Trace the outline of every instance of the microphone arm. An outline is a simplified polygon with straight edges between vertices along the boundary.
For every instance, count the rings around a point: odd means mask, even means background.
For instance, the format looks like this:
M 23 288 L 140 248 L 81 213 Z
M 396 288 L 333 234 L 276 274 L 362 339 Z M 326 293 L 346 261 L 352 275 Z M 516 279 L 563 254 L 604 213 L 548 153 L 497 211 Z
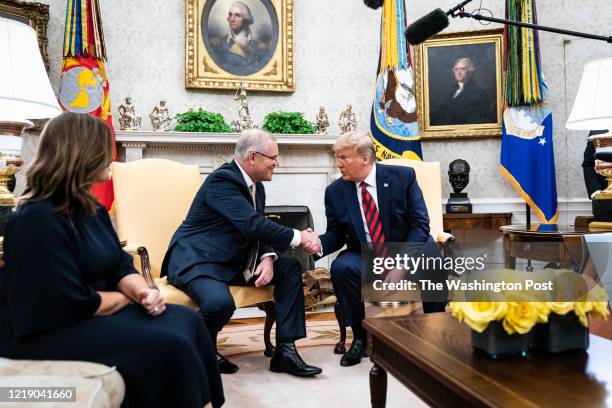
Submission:
M 454 18 L 458 17 L 463 18 L 472 18 L 481 21 L 481 20 L 503 24 L 511 25 L 538 30 L 556 33 L 591 39 L 604 41 L 608 43 L 612 44 L 612 36 L 607 37 L 598 35 L 567 30 L 533 24 L 520 22 L 517 21 L 485 16 L 477 14 L 468 13 L 464 11 L 454 14 L 449 14 Z M 466 0 L 460 5 L 449 11 L 454 11 L 458 10 L 470 0 Z
M 453 17 L 456 17 L 456 14 L 454 14 L 458 11 L 463 11 L 464 6 L 474 0 L 466 0 L 446 12 L 446 15 L 449 15 Z

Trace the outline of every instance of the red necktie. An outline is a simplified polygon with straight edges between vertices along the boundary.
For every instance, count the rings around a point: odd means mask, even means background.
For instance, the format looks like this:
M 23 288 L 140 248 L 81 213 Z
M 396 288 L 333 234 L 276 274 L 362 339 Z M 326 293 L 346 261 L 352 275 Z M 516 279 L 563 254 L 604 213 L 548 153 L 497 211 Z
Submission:
M 371 241 L 374 247 L 375 255 L 378 257 L 386 257 L 388 251 L 385 244 L 385 238 L 382 225 L 376 205 L 372 197 L 366 188 L 367 184 L 363 181 L 360 183 L 362 199 L 362 205 L 365 218 L 370 235 Z

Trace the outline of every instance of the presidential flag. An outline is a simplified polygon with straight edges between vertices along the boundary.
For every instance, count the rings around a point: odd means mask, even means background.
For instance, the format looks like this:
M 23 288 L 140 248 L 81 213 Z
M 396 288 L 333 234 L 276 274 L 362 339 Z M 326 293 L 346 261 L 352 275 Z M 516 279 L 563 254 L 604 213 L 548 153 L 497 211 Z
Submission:
M 538 33 L 533 30 L 506 26 L 505 31 L 506 49 L 505 62 L 506 80 L 505 99 L 506 105 L 503 118 L 500 170 L 530 207 L 543 224 L 556 224 L 558 219 L 558 209 L 555 170 L 552 113 L 547 101 L 548 89 L 542 75 L 540 60 Z M 506 0 L 506 17 L 511 20 L 521 21 L 537 25 L 537 17 L 535 0 Z
M 66 21 L 63 52 L 64 57 L 58 98 L 63 110 L 79 113 L 86 113 L 100 118 L 106 122 L 114 135 L 111 112 L 109 89 L 109 85 L 104 66 L 106 55 L 101 21 L 98 0 L 67 0 Z M 114 201 L 112 180 L 94 185 L 92 192 L 105 207 L 110 212 Z M 117 160 L 117 153 L 115 148 L 113 160 Z
M 377 147 L 377 157 L 381 159 L 396 158 L 400 157 L 417 160 L 422 160 L 422 156 L 416 107 L 415 84 L 409 49 L 404 34 L 406 23 L 405 4 L 404 0 L 385 0 L 381 20 L 379 64 L 377 74 L 375 97 L 371 112 L 370 126 L 373 140 Z

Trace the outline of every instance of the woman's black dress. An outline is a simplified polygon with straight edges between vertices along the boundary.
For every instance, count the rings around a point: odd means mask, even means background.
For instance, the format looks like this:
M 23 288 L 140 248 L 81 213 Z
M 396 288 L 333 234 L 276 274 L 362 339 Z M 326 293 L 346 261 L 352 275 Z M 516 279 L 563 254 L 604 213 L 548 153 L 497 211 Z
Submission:
M 200 316 L 187 308 L 169 304 L 166 312 L 153 318 L 139 305 L 130 305 L 110 316 L 93 316 L 102 300 L 96 291 L 115 290 L 118 282 L 128 274 L 137 273 L 132 264 L 132 258 L 121 248 L 107 213 L 102 206 L 95 216 L 68 217 L 56 212 L 52 201 L 44 200 L 19 206 L 7 225 L 4 242 L 5 267 L 0 272 L 0 357 L 18 359 L 77 360 L 95 362 L 117 367 L 127 385 L 126 405 L 130 407 L 201 407 L 210 402 L 218 408 L 224 401 L 222 385 L 215 358 L 215 350 Z

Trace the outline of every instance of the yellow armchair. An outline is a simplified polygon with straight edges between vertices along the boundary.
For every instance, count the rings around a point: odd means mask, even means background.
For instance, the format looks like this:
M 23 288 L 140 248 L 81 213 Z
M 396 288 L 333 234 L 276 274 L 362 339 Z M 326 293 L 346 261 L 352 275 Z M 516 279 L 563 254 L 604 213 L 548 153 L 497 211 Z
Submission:
M 437 243 L 445 244 L 454 241 L 454 235 L 444 232 L 443 225 L 441 171 L 439 162 L 426 162 L 400 158 L 380 161 L 381 164 L 390 165 L 404 166 L 413 168 L 415 171 L 417 182 L 422 192 L 430 220 L 430 234 Z
M 163 159 L 145 159 L 126 163 L 112 163 L 113 182 L 115 197 L 115 210 L 118 233 L 121 240 L 126 240 L 125 249 L 132 254 L 138 255 L 140 262 L 135 262 L 135 266 L 139 269 L 150 286 L 157 286 L 168 303 L 180 304 L 197 310 L 196 305 L 185 293 L 168 283 L 167 278 L 160 278 L 161 265 L 172 236 L 184 219 L 195 195 L 202 183 L 198 165 L 187 165 Z M 272 287 L 251 287 L 229 286 L 237 308 L 255 305 L 266 312 L 266 319 L 264 337 L 266 348 L 265 354 L 270 357 L 274 350 L 270 338 L 270 331 L 275 320 Z

